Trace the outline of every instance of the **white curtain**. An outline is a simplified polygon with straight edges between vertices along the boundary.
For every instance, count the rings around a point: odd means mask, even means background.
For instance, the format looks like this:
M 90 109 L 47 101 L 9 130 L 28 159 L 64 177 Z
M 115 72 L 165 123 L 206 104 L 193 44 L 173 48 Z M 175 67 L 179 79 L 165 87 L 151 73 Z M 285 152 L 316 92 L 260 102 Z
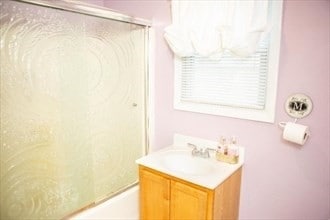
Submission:
M 248 56 L 256 51 L 259 42 L 262 35 L 266 30 L 268 26 L 267 22 L 268 0 L 189 0 L 172 0 L 172 24 L 165 29 L 165 38 L 175 54 L 181 57 L 195 55 L 203 56 L 218 59 L 226 50 L 238 56 Z

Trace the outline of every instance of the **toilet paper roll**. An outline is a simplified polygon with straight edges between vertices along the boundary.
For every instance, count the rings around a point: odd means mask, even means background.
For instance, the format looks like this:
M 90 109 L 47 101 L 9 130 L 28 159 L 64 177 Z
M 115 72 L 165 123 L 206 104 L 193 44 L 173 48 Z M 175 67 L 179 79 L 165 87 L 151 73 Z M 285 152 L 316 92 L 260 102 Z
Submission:
M 295 123 L 289 122 L 287 122 L 284 128 L 283 135 L 283 139 L 287 140 L 288 141 L 302 145 L 305 143 L 309 136 L 309 131 L 308 126 L 303 125 Z

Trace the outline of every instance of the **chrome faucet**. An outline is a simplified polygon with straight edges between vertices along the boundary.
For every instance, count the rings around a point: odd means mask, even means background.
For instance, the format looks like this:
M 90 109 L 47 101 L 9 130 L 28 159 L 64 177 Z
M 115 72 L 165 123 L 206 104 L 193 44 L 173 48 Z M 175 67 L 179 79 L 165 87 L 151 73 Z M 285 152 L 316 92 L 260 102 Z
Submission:
M 209 151 L 214 149 L 208 148 L 203 148 L 197 149 L 199 148 L 195 145 L 190 143 L 187 144 L 188 146 L 193 148 L 191 152 L 192 156 L 195 156 L 205 158 L 210 158 L 210 156 Z

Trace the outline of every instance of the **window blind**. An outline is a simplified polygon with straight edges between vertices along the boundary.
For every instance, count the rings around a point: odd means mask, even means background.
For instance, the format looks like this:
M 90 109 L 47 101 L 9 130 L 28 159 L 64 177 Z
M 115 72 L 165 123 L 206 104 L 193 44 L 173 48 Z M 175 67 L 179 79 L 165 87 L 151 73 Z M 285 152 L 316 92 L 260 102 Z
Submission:
M 268 64 L 268 52 L 269 38 L 265 38 L 265 40 L 261 41 L 256 53 L 248 57 L 237 57 L 230 54 L 229 52 L 224 54 L 220 60 L 213 60 L 207 57 L 195 56 L 183 57 L 181 64 L 181 87 L 180 96 L 181 102 L 187 102 L 208 104 L 222 106 L 226 106 L 253 109 L 264 109 L 266 99 Z

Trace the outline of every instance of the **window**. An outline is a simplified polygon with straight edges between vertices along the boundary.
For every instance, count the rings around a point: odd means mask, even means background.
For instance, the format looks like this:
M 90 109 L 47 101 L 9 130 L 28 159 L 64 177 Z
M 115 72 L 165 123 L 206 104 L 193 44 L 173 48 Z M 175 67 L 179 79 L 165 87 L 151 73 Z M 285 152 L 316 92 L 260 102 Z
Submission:
M 279 56 L 281 23 L 282 1 L 271 1 L 269 8 L 272 29 L 260 44 L 255 54 L 246 58 L 236 57 L 226 52 L 220 60 L 216 60 L 195 55 L 186 57 L 175 57 L 175 109 L 239 118 L 268 122 L 274 122 L 276 94 L 278 65 Z

